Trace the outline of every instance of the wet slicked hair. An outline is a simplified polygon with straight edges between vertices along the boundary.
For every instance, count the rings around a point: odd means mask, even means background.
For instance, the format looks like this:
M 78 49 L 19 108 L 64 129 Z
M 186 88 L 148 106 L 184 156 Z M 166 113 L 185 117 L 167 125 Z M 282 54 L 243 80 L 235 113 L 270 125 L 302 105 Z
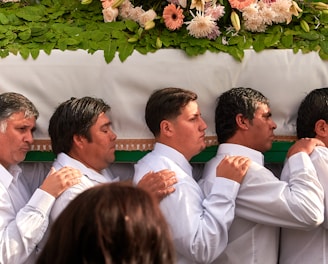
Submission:
M 68 153 L 71 149 L 74 135 L 78 135 L 86 137 L 91 142 L 90 128 L 97 120 L 98 116 L 103 112 L 105 113 L 110 110 L 110 106 L 101 99 L 90 97 L 83 97 L 81 98 L 72 98 L 60 104 L 55 111 L 50 119 L 48 130 L 51 140 L 53 152 L 57 155 L 61 152 Z
M 236 119 L 237 114 L 241 114 L 252 122 L 254 115 L 259 103 L 269 105 L 269 101 L 263 94 L 258 91 L 251 88 L 237 87 L 239 88 L 233 88 L 221 94 L 217 99 L 217 104 L 215 112 L 215 124 L 217 137 L 219 143 L 224 143 L 235 134 L 237 130 L 237 126 Z

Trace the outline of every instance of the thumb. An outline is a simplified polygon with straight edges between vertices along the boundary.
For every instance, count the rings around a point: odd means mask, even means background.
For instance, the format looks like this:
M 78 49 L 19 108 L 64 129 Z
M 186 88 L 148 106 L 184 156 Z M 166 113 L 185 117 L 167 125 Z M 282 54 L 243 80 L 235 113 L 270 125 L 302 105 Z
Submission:
M 47 176 L 48 176 L 56 172 L 56 169 L 52 166 Z

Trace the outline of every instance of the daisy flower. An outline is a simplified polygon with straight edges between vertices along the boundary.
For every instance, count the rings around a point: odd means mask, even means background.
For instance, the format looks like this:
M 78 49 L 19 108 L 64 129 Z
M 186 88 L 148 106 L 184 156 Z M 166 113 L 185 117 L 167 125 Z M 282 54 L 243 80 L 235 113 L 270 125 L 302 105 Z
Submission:
M 196 38 L 205 38 L 207 37 L 216 30 L 216 24 L 210 16 L 204 16 L 201 12 L 197 12 L 197 15 L 195 16 L 191 13 L 194 17 L 190 22 L 186 22 L 187 25 L 188 23 L 187 30 L 188 30 L 190 35 Z
M 170 4 L 164 8 L 163 13 L 163 17 L 165 25 L 169 30 L 175 30 L 181 28 L 181 27 L 183 24 L 184 15 L 183 14 L 183 10 L 178 6 L 177 8 L 174 4 Z

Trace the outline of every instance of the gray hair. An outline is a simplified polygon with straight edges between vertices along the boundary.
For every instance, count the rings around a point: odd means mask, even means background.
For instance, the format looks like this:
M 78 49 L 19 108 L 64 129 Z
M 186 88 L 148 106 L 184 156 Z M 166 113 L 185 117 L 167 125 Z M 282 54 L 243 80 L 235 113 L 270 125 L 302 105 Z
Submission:
M 24 96 L 18 93 L 10 92 L 6 92 L 8 93 L 4 93 L 0 94 L 0 132 L 3 133 L 6 131 L 7 124 L 7 120 L 14 114 L 16 113 L 23 112 L 25 118 L 35 117 L 37 119 L 39 115 L 39 113 L 34 104 L 28 99 Z

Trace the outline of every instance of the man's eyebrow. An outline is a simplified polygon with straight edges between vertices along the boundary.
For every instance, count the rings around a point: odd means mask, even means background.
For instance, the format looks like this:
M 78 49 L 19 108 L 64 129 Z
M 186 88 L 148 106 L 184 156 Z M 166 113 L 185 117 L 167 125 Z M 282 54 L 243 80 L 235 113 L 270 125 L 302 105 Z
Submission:
M 112 125 L 112 122 L 110 121 L 108 122 L 107 122 L 101 125 L 101 127 L 108 127 Z

